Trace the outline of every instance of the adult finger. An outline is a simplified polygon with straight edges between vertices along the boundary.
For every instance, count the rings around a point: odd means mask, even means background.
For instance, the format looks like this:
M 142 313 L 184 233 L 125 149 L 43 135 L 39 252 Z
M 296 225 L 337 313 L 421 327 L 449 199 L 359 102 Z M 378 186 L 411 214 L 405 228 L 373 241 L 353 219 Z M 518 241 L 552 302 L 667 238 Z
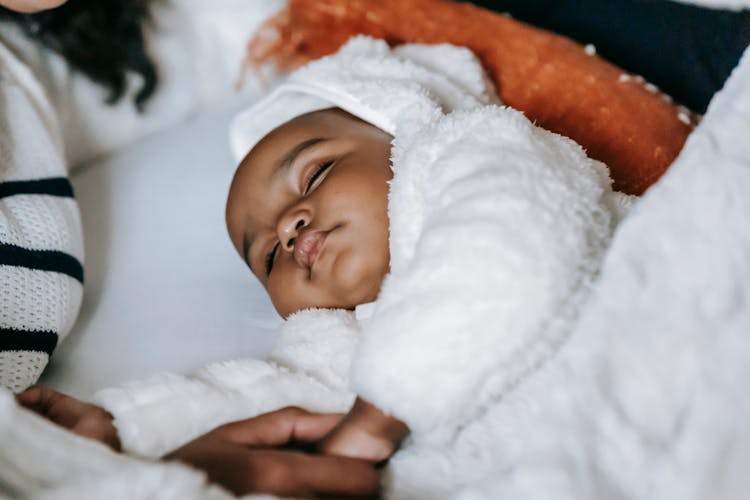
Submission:
M 247 490 L 280 495 L 314 497 L 326 496 L 345 497 L 377 497 L 380 484 L 380 475 L 373 465 L 363 460 L 343 457 L 312 455 L 295 452 L 272 450 L 255 450 L 252 468 L 256 472 L 252 476 L 252 481 Z
M 209 436 L 204 436 L 167 455 L 164 459 L 181 461 L 206 472 L 210 480 L 221 485 L 239 496 L 251 493 L 264 493 L 287 497 L 302 498 L 327 496 L 344 497 L 376 497 L 379 487 L 379 474 L 373 466 L 361 460 L 341 457 L 327 457 L 274 449 L 255 448 L 251 449 Z
M 58 425 L 71 430 L 75 426 L 83 412 L 85 404 L 74 398 L 49 388 L 42 386 L 35 386 L 16 396 L 17 401 L 26 408 Z
M 46 415 L 54 404 L 60 401 L 61 398 L 69 398 L 63 394 L 44 386 L 33 386 L 16 395 L 16 399 L 19 404 L 39 414 Z
M 248 446 L 280 446 L 294 441 L 309 442 L 316 441 L 322 438 L 335 427 L 342 418 L 341 414 L 322 414 L 312 413 L 296 407 L 289 407 L 252 418 L 223 425 L 214 431 L 220 437 L 231 442 Z

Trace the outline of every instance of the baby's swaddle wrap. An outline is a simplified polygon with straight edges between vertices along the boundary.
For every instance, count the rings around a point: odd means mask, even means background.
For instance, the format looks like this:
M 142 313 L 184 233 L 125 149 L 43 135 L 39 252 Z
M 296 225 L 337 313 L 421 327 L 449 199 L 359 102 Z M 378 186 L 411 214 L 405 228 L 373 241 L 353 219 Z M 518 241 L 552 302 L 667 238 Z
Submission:
M 460 464 L 450 453 L 471 453 L 471 446 L 444 446 L 461 442 L 461 433 L 532 372 L 563 343 L 592 282 L 626 199 L 612 192 L 605 165 L 589 159 L 575 142 L 533 126 L 521 113 L 498 105 L 492 87 L 471 51 L 447 45 L 407 45 L 391 50 L 384 42 L 362 37 L 350 41 L 340 52 L 298 69 L 270 97 L 236 117 L 231 130 L 232 149 L 238 161 L 269 131 L 306 112 L 337 106 L 393 134 L 392 166 L 394 173 L 389 198 L 391 271 L 368 319 L 341 323 L 356 341 L 349 389 L 407 423 L 413 432 L 406 449 L 424 446 L 444 454 L 431 465 L 418 453 L 405 460 L 394 460 L 391 487 L 418 496 L 442 494 L 472 474 L 481 475 L 475 461 L 467 461 L 449 477 L 434 481 L 434 472 Z M 170 379 L 170 396 L 161 398 L 151 382 L 148 406 L 152 419 L 142 419 L 138 385 L 129 385 L 127 391 L 110 390 L 98 399 L 117 417 L 125 448 L 149 450 L 148 436 L 173 436 L 156 448 L 180 444 L 174 420 L 162 418 L 160 399 L 174 403 L 180 380 Z M 219 423 L 242 417 L 241 398 L 253 398 L 252 385 L 211 377 L 210 386 L 225 384 L 224 388 L 194 391 L 195 379 L 185 382 L 191 394 L 190 415 L 195 422 L 183 434 L 195 435 Z M 294 364 L 254 362 L 257 370 L 305 374 L 281 385 L 263 404 L 246 404 L 244 417 L 290 404 L 310 405 L 291 384 L 318 384 L 316 370 Z M 293 325 L 305 325 L 325 342 L 326 323 L 348 312 L 315 310 L 294 314 Z M 205 412 L 195 398 L 213 391 L 223 392 L 235 410 L 217 411 L 221 398 L 208 399 Z M 330 391 L 330 406 L 321 401 L 313 407 L 334 409 L 352 396 L 341 386 Z M 305 345 L 312 349 L 310 337 L 295 346 L 295 359 L 303 363 Z M 222 370 L 224 377 L 252 378 L 249 370 Z M 170 420 L 169 434 L 158 433 L 159 420 Z M 259 386 L 270 377 L 255 377 Z
M 336 54 L 299 69 L 269 100 L 237 117 L 231 137 L 238 160 L 270 130 L 303 112 L 337 106 L 393 134 L 392 168 L 394 172 L 389 201 L 391 269 L 370 317 L 361 324 L 361 335 L 350 372 L 352 391 L 406 422 L 412 431 L 412 443 L 438 448 L 461 441 L 460 433 L 528 376 L 564 342 L 595 277 L 614 228 L 630 200 L 613 192 L 605 165 L 589 159 L 575 142 L 533 126 L 522 114 L 499 105 L 478 61 L 465 49 L 449 46 L 407 45 L 391 50 L 381 41 L 357 37 Z M 436 490 L 421 490 L 430 474 L 401 476 L 396 470 L 395 487 L 410 489 L 415 496 L 436 494 Z M 473 461 L 462 470 L 435 464 L 459 478 L 477 463 Z
M 238 161 L 267 133 L 301 113 L 338 106 L 393 135 L 392 167 L 394 172 L 389 201 L 391 270 L 369 320 L 364 325 L 352 370 L 354 391 L 407 422 L 415 434 L 435 437 L 436 428 L 456 428 L 519 381 L 564 339 L 609 240 L 618 210 L 605 165 L 587 158 L 581 148 L 572 141 L 535 127 L 517 111 L 498 106 L 497 98 L 478 61 L 469 50 L 448 45 L 407 45 L 391 49 L 383 42 L 360 36 L 349 42 L 341 51 L 301 68 L 262 103 L 237 116 L 230 137 Z

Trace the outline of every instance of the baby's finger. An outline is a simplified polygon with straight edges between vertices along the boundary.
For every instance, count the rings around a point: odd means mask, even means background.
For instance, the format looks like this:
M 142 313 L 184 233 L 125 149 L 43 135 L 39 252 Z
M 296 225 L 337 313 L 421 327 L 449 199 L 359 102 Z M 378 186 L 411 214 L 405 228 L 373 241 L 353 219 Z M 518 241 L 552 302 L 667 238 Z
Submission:
M 387 415 L 375 406 L 362 399 L 358 398 L 349 413 L 345 416 L 337 427 L 318 444 L 318 451 L 328 455 L 337 455 L 363 459 L 376 463 L 386 460 L 397 450 L 400 444 L 409 432 L 408 427 L 402 422 L 394 417 Z
M 315 414 L 296 407 L 290 407 L 261 415 L 253 418 L 227 424 L 218 428 L 214 432 L 228 441 L 247 446 L 280 446 L 296 441 L 308 442 L 320 439 L 336 426 L 343 416 L 336 414 Z
M 373 435 L 357 427 L 346 426 L 337 428 L 317 445 L 317 452 L 325 454 L 362 459 L 375 464 L 385 461 L 396 451 L 397 444 L 383 436 Z

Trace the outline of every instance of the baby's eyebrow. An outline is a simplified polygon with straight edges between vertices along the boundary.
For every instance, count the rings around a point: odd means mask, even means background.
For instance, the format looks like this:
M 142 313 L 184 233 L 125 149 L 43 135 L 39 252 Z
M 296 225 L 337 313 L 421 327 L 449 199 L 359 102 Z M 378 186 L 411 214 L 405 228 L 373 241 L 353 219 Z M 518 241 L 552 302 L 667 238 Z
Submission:
M 327 138 L 316 137 L 306 140 L 298 144 L 293 148 L 287 152 L 284 156 L 280 158 L 275 167 L 273 177 L 279 177 L 286 173 L 293 164 L 298 156 L 307 149 L 321 142 L 328 140 Z
M 305 150 L 321 142 L 328 140 L 328 138 L 318 137 L 303 141 L 290 150 L 277 161 L 273 169 L 272 179 L 278 178 L 284 175 L 291 167 L 294 163 L 297 157 Z M 252 269 L 251 261 L 248 257 L 248 251 L 254 241 L 256 236 L 255 232 L 246 231 L 243 236 L 242 249 L 242 257 Z

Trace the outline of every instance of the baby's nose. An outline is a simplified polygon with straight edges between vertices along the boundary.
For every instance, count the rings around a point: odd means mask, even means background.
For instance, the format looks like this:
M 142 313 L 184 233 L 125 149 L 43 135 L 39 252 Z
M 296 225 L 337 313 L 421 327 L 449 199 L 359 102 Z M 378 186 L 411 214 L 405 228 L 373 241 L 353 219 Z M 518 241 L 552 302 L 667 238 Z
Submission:
M 280 224 L 279 239 L 284 249 L 288 251 L 293 251 L 295 242 L 301 230 L 309 224 L 309 218 L 306 214 L 298 213 L 284 221 Z

